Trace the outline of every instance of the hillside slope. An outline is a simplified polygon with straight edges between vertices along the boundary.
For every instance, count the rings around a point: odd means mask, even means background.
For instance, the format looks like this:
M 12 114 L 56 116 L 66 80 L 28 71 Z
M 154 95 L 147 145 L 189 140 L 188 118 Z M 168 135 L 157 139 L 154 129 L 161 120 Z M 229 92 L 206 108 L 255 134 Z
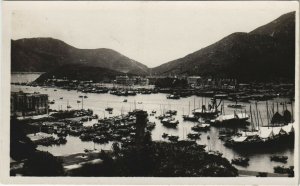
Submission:
M 88 66 L 105 68 L 125 73 L 130 73 L 134 72 L 136 74 L 143 75 L 148 73 L 148 67 L 121 54 L 113 50 L 104 48 L 98 49 L 78 49 L 67 44 L 59 40 L 50 38 L 32 38 L 28 39 L 12 40 L 11 43 L 11 69 L 13 72 L 16 71 L 34 72 L 35 71 L 46 72 L 56 68 L 62 65 L 71 64 L 80 64 Z
M 281 78 L 293 80 L 295 76 L 295 11 L 281 16 L 270 23 L 256 29 L 249 33 L 234 33 L 211 45 L 179 59 L 174 60 L 159 66 L 152 69 L 152 74 L 168 75 L 173 74 L 198 75 L 204 76 L 236 78 L 242 80 L 250 81 L 255 80 L 272 80 Z

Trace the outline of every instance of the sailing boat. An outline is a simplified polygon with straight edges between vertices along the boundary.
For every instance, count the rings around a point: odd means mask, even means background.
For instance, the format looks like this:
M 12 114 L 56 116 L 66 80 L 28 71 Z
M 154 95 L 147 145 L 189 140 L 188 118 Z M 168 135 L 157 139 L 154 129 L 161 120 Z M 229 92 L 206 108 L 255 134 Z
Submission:
M 72 108 L 69 104 L 69 101 L 67 99 L 67 109 Z
M 211 120 L 212 124 L 216 125 L 217 126 L 233 126 L 231 125 L 238 126 L 244 126 L 248 123 L 246 122 L 249 118 L 248 114 L 247 114 L 245 109 L 244 113 L 242 110 L 239 114 L 235 109 L 233 114 L 229 114 L 225 115 L 224 103 L 223 101 L 222 108 L 222 112 L 223 114 L 219 116 L 214 120 Z
M 217 106 L 216 99 L 214 98 L 211 99 L 212 104 L 208 104 L 208 106 L 206 109 L 206 105 L 202 105 L 202 108 L 195 109 L 195 108 L 194 108 L 193 112 L 194 115 L 198 117 L 209 118 L 213 118 L 218 115 L 219 111 L 218 110 L 218 106 L 221 104 L 222 100 L 221 99 L 219 103 Z M 195 101 L 194 102 L 194 106 L 195 107 Z
M 105 109 L 106 111 L 111 112 L 113 111 L 113 108 L 112 107 L 108 107 L 108 101 L 107 103 L 107 107 Z
M 187 115 L 183 115 L 183 120 L 188 121 L 194 121 L 194 122 L 198 121 L 198 116 L 197 118 L 194 114 L 190 114 L 190 101 L 189 103 L 189 113 Z

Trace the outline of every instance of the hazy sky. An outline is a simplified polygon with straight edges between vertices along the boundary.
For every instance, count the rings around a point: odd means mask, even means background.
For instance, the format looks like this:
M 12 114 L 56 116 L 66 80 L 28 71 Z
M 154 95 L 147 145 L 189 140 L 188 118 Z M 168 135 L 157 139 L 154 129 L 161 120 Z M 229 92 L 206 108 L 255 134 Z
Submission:
M 226 2 L 187 2 L 129 2 L 123 3 L 119 2 L 98 2 L 94 4 L 82 5 L 80 9 L 73 10 L 71 6 L 66 9 L 58 8 L 54 6 L 45 9 L 32 8 L 28 10 L 14 10 L 12 16 L 12 39 L 39 37 L 50 37 L 62 40 L 67 43 L 75 47 L 88 49 L 99 48 L 111 48 L 121 53 L 150 67 L 153 67 L 172 60 L 183 57 L 188 54 L 207 46 L 234 32 L 248 32 L 273 20 L 285 13 L 296 10 L 295 4 L 288 2 L 236 2 L 227 6 Z

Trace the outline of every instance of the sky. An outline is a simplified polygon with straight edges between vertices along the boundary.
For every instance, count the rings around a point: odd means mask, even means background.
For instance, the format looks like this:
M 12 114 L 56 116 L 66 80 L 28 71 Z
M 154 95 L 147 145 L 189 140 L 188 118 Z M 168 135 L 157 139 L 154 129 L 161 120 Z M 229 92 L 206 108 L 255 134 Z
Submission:
M 169 61 L 177 59 L 212 44 L 234 32 L 250 32 L 256 28 L 272 21 L 281 15 L 297 9 L 297 4 L 289 2 L 244 2 L 238 1 L 229 3 L 225 2 L 154 2 L 134 2 L 92 2 L 85 4 L 65 6 L 53 5 L 52 3 L 48 8 L 36 6 L 31 6 L 31 8 L 18 8 L 12 12 L 11 19 L 11 35 L 12 39 L 30 38 L 39 37 L 50 37 L 59 39 L 77 48 L 87 49 L 104 48 L 109 48 L 115 50 L 128 57 L 144 64 L 150 67 L 155 67 Z

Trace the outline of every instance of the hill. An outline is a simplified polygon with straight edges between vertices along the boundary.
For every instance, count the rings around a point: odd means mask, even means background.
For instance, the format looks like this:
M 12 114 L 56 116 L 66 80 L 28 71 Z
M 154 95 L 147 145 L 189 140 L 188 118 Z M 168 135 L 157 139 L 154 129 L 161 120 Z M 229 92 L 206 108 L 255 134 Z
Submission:
M 11 68 L 12 72 L 16 71 L 29 72 L 47 72 L 56 68 L 63 65 L 72 64 L 80 64 L 93 67 L 98 67 L 105 68 L 118 71 L 124 73 L 133 73 L 139 75 L 144 75 L 148 73 L 148 67 L 121 54 L 113 50 L 104 48 L 96 49 L 79 49 L 71 46 L 59 40 L 51 38 L 32 38 L 28 39 L 11 40 Z
M 240 80 L 249 81 L 257 80 L 260 81 L 265 81 L 283 79 L 294 80 L 295 76 L 295 12 L 291 12 L 281 16 L 277 19 L 248 33 L 242 33 L 240 32 L 234 33 L 211 45 L 188 55 L 182 58 L 174 60 L 159 66 L 152 69 L 152 74 L 167 75 L 174 74 L 207 76 L 225 78 L 236 78 Z

